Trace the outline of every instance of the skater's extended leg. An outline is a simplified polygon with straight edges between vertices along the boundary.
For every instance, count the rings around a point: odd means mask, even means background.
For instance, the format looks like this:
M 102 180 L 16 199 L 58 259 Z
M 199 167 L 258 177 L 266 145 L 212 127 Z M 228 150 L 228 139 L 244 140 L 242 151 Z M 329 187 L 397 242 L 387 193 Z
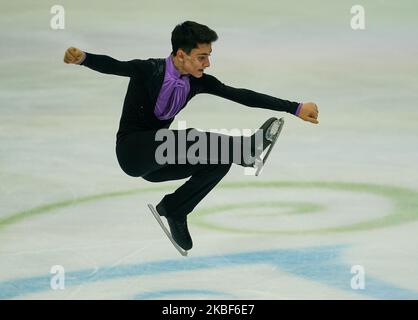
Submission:
M 117 145 L 116 150 L 119 163 L 124 172 L 129 175 L 135 177 L 140 177 L 162 169 L 173 164 L 183 165 L 190 164 L 236 164 L 246 166 L 251 162 L 251 154 L 254 155 L 254 148 L 251 144 L 251 138 L 242 136 L 231 136 L 209 132 L 201 132 L 194 129 L 180 130 L 172 130 L 164 129 L 159 131 L 171 138 L 166 141 L 156 140 L 157 131 L 149 131 L 135 132 L 124 138 L 122 142 Z M 182 172 L 179 178 L 175 178 L 168 177 L 167 180 L 181 179 Z M 163 144 L 168 147 L 165 149 Z M 251 148 L 250 152 L 246 151 Z

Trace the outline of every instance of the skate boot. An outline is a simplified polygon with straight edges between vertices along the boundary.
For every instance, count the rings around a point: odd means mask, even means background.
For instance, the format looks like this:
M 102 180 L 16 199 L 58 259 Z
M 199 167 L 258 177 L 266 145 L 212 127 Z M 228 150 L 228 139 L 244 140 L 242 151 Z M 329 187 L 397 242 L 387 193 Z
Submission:
M 167 228 L 162 221 L 160 216 L 166 216 L 165 212 L 161 206 L 157 204 L 157 210 L 150 204 L 148 204 L 148 207 L 155 218 L 166 235 L 177 250 L 182 256 L 187 256 L 187 250 L 191 249 L 193 245 L 192 240 L 190 234 L 188 230 L 187 221 L 186 217 L 178 219 L 166 217 L 168 222 L 170 231 Z
M 255 158 L 253 166 L 256 170 L 255 175 L 258 176 L 267 160 L 269 156 L 271 151 L 274 146 L 281 131 L 284 123 L 284 119 L 282 118 L 278 119 L 274 117 L 272 117 L 265 122 L 256 133 L 253 137 L 254 137 L 255 150 Z M 258 141 L 255 138 L 256 134 L 262 134 L 262 141 Z
M 181 248 L 185 250 L 189 250 L 191 249 L 193 245 L 191 237 L 188 228 L 187 221 L 187 217 L 177 218 L 178 217 L 174 218 L 167 217 L 167 221 L 169 225 L 171 235 L 175 241 Z

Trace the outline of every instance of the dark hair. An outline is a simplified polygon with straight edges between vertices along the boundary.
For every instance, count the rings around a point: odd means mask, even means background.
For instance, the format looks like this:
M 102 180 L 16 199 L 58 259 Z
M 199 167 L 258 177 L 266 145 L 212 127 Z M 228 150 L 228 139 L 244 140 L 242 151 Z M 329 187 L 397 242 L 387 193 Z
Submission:
M 212 30 L 208 27 L 204 25 L 191 21 L 186 21 L 177 25 L 172 32 L 171 36 L 172 50 L 172 54 L 175 55 L 180 48 L 184 50 L 187 54 L 190 54 L 191 50 L 198 47 L 198 44 L 203 43 L 208 44 L 217 40 L 218 38 L 216 32 Z

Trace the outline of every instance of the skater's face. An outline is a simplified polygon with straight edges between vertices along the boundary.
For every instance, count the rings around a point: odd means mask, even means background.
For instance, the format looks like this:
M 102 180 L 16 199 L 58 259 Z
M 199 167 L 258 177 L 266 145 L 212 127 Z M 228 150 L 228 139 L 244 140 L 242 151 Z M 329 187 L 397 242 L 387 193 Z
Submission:
M 212 51 L 211 44 L 198 44 L 198 47 L 191 50 L 190 54 L 188 54 L 181 49 L 178 50 L 176 56 L 179 63 L 179 69 L 182 74 L 190 74 L 195 77 L 199 78 L 203 76 L 204 69 L 210 66 L 209 57 Z

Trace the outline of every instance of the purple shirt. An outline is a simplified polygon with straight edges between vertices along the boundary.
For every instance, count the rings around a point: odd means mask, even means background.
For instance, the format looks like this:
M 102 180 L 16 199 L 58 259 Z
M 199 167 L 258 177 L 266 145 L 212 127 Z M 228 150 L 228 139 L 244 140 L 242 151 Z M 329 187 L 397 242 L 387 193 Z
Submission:
M 157 118 L 161 120 L 166 120 L 174 117 L 184 105 L 190 90 L 189 75 L 182 75 L 175 67 L 171 55 L 166 58 L 166 66 L 164 80 L 155 105 L 154 113 Z

